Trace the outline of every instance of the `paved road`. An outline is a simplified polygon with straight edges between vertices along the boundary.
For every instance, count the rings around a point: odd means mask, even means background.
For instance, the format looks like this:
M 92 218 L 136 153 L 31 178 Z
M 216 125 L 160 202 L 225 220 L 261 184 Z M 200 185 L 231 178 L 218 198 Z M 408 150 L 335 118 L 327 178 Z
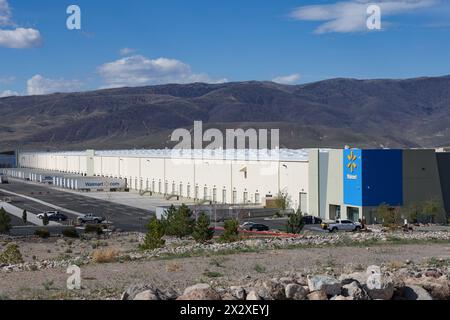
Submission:
M 112 221 L 115 227 L 127 231 L 143 231 L 151 216 L 151 212 L 145 210 L 109 202 L 49 188 L 44 185 L 38 185 L 14 180 L 9 183 L 0 185 L 0 189 L 10 191 L 47 202 L 57 206 L 82 213 L 91 213 L 105 217 L 108 221 Z M 54 209 L 34 201 L 16 196 L 12 196 L 6 193 L 0 191 L 0 197 L 11 197 L 13 201 L 12 204 L 23 209 L 35 212 L 52 211 Z M 76 219 L 75 215 L 61 210 L 61 212 L 67 215 L 71 219 Z

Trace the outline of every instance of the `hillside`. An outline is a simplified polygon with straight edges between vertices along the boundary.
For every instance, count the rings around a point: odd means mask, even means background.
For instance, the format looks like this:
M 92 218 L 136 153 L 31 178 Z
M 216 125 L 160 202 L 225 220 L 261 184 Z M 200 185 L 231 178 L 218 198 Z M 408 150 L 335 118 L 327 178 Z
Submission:
M 0 99 L 0 150 L 13 148 L 32 149 L 142 148 L 170 147 L 170 134 L 174 128 L 191 128 L 194 120 L 203 120 L 205 127 L 228 128 L 279 128 L 283 147 L 297 148 L 304 147 L 341 147 L 346 144 L 362 147 L 429 147 L 450 145 L 450 76 L 442 77 L 399 80 L 372 80 L 334 79 L 303 85 L 291 86 L 265 82 L 241 82 L 218 84 L 205 84 L 201 83 L 112 89 L 78 93 L 61 93 L 39 96 L 8 97 Z

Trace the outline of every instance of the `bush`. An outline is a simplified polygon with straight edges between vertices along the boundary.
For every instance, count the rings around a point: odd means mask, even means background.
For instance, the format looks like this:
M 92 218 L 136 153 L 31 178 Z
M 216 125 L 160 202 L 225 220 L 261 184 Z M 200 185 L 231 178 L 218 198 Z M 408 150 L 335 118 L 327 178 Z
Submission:
M 34 234 L 35 235 L 40 237 L 41 238 L 49 238 L 50 236 L 50 232 L 46 229 L 37 229 Z
M 201 212 L 196 223 L 194 227 L 194 230 L 192 235 L 196 242 L 203 243 L 204 243 L 212 239 L 214 234 L 214 230 L 210 228 L 210 218 L 203 212 Z
M 165 229 L 165 233 L 171 236 L 175 236 L 180 238 L 192 235 L 195 223 L 195 219 L 193 218 L 193 214 L 190 208 L 183 203 L 179 208 L 176 208 L 172 205 L 166 212 L 162 220 Z
M 238 229 L 239 225 L 238 221 L 235 219 L 228 219 L 230 220 L 225 220 L 224 227 L 224 233 L 221 235 L 220 240 L 222 242 L 234 242 L 238 240 L 239 238 L 239 233 Z
M 303 215 L 300 209 L 295 213 L 290 215 L 286 227 L 286 231 L 289 233 L 296 234 L 300 233 L 304 226 Z
M 62 232 L 63 236 L 70 238 L 78 238 L 79 236 L 77 231 L 76 228 L 72 227 L 71 227 L 64 229 Z
M 44 226 L 47 226 L 48 225 L 50 221 L 48 216 L 47 213 L 44 213 L 44 215 L 42 219 L 42 222 Z
M 148 231 L 145 237 L 144 242 L 141 246 L 142 249 L 147 250 L 152 250 L 164 246 L 165 242 L 163 238 L 165 234 L 165 229 L 163 223 L 156 218 L 157 217 L 152 217 L 148 225 L 147 224 Z
M 3 207 L 1 208 L 0 209 L 0 233 L 8 233 L 11 228 L 11 218 L 6 212 Z
M 377 215 L 381 220 L 382 218 L 382 225 L 389 228 L 394 229 L 398 226 L 400 226 L 404 223 L 401 217 L 400 211 L 394 208 L 389 207 L 387 204 L 383 203 L 377 208 Z
M 101 225 L 87 224 L 84 229 L 85 233 L 97 233 L 97 235 L 101 235 L 103 232 L 103 227 Z
M 118 251 L 113 249 L 106 249 L 102 250 L 95 250 L 92 254 L 93 261 L 97 263 L 109 263 L 117 261 L 118 257 Z
M 18 264 L 23 262 L 23 259 L 21 253 L 17 244 L 11 243 L 12 244 L 8 244 L 5 250 L 1 255 L 0 253 L 0 264 Z

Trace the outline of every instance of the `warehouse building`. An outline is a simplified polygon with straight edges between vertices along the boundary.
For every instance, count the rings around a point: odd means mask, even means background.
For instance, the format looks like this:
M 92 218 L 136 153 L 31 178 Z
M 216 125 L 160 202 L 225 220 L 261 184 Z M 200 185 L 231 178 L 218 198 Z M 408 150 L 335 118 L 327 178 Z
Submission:
M 147 191 L 167 195 L 174 195 L 200 201 L 238 205 L 265 205 L 282 193 L 289 196 L 291 208 L 300 208 L 302 212 L 328 219 L 345 218 L 357 220 L 363 217 L 372 222 L 376 208 L 382 203 L 397 208 L 424 201 L 433 200 L 440 204 L 443 216 L 450 211 L 450 153 L 431 149 L 417 149 L 407 150 L 379 149 L 373 150 L 349 149 L 323 149 L 275 150 L 269 151 L 253 150 L 237 151 L 233 150 L 221 151 L 199 150 L 192 151 L 152 150 L 132 150 L 67 152 L 51 153 L 19 153 L 19 167 L 93 177 L 106 177 L 121 179 L 129 189 L 140 191 Z

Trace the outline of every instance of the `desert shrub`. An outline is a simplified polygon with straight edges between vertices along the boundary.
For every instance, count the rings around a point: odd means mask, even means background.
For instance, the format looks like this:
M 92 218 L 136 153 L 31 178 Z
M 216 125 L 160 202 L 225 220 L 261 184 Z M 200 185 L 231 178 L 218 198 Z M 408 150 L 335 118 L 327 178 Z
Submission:
M 193 216 L 193 213 L 189 207 L 183 204 L 178 208 L 176 208 L 172 205 L 166 212 L 162 220 L 165 229 L 165 233 L 171 236 L 175 236 L 180 238 L 192 235 L 195 223 L 195 220 Z
M 401 212 L 398 210 L 394 208 L 389 207 L 387 204 L 383 203 L 378 206 L 377 211 L 377 215 L 382 221 L 383 226 L 386 227 L 394 229 L 398 226 L 400 226 L 404 223 L 401 217 Z
M 6 248 L 2 254 L 0 254 L 0 264 L 18 264 L 23 262 L 23 258 L 21 253 L 17 244 L 11 243 L 9 244 L 8 244 Z
M 302 210 L 297 210 L 297 212 L 295 213 L 290 215 L 286 225 L 286 231 L 289 233 L 296 234 L 300 233 L 304 226 L 303 215 L 301 211 Z
M 212 239 L 214 234 L 214 230 L 210 228 L 210 219 L 203 211 L 199 216 L 197 221 L 194 227 L 194 230 L 192 235 L 196 242 L 203 243 L 204 243 Z
M 84 228 L 85 233 L 96 233 L 97 235 L 101 235 L 103 232 L 103 227 L 100 225 L 92 224 L 89 224 L 85 225 L 85 230 Z
M 96 263 L 109 263 L 117 261 L 118 257 L 118 251 L 113 249 L 104 249 L 102 250 L 97 250 L 93 251 L 92 256 L 93 261 Z
M 219 240 L 222 242 L 234 242 L 238 240 L 239 238 L 239 232 L 238 228 L 239 226 L 239 222 L 235 219 L 228 219 L 230 220 L 225 220 L 224 227 L 224 232 L 221 236 Z
M 68 227 L 70 228 L 65 228 L 62 232 L 63 236 L 70 238 L 78 238 L 79 236 L 77 231 L 76 228 L 72 227 Z
M 141 246 L 142 249 L 147 250 L 151 250 L 164 246 L 165 242 L 163 238 L 165 234 L 165 229 L 163 223 L 156 218 L 157 217 L 152 217 L 148 225 L 147 226 L 148 230 L 144 240 L 144 242 Z
M 11 228 L 11 218 L 4 209 L 3 207 L 1 208 L 0 209 L 0 233 L 8 233 Z
M 40 228 L 42 229 L 37 229 L 34 233 L 34 235 L 39 236 L 41 238 L 49 238 L 50 236 L 50 232 L 46 229 Z

